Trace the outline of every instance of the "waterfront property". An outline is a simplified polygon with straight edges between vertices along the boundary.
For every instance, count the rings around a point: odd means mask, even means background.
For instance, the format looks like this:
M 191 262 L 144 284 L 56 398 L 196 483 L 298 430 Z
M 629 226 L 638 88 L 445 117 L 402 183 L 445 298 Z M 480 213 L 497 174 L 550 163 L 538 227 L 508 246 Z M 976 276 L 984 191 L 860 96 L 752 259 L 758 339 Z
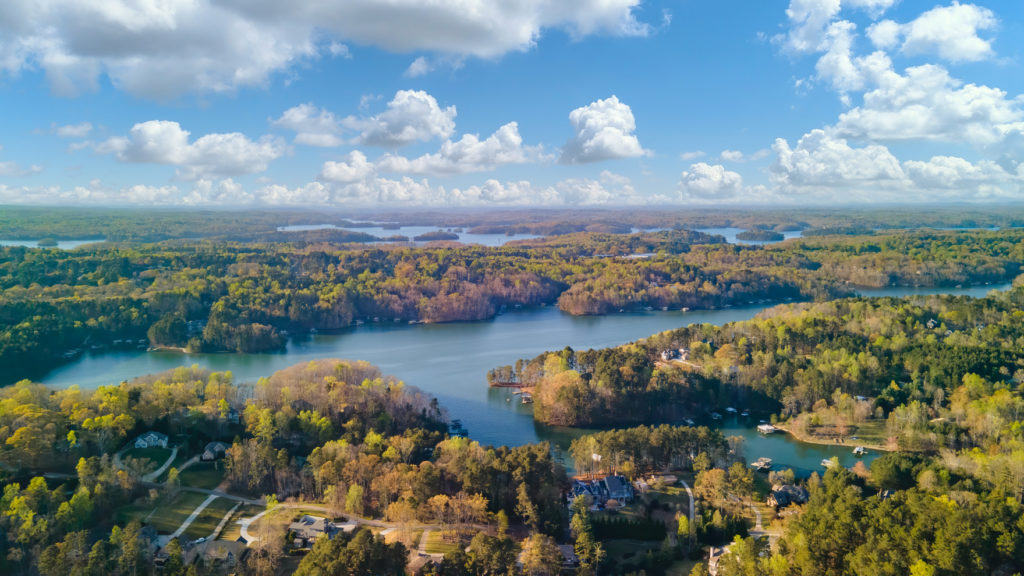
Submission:
M 792 504 L 803 504 L 807 502 L 809 498 L 809 493 L 805 488 L 794 485 L 776 485 L 769 494 L 766 501 L 767 505 L 779 508 L 784 508 Z
M 612 476 L 607 476 L 603 481 L 609 499 L 617 500 L 621 503 L 630 501 L 633 497 L 633 491 L 632 487 L 626 478 L 621 476 L 614 475 Z
M 634 496 L 634 488 L 624 476 L 611 475 L 604 478 L 590 481 L 574 479 L 567 498 L 569 505 L 576 496 L 584 496 L 588 502 L 602 508 L 608 500 L 615 500 L 621 503 L 630 502 Z

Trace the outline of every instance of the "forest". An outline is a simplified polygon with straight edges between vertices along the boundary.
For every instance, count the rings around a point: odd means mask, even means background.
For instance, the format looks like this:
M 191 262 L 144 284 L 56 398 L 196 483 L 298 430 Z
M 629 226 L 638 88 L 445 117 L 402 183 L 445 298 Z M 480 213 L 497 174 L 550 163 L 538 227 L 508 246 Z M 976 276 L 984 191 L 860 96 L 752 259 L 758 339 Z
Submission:
M 857 286 L 978 284 L 1008 281 L 1018 274 L 1024 261 L 1024 230 L 997 232 L 909 232 L 887 235 L 818 238 L 763 247 L 725 245 L 719 237 L 691 231 L 666 231 L 632 235 L 573 234 L 519 242 L 500 247 L 450 245 L 418 247 L 316 243 L 171 242 L 139 245 L 100 244 L 71 251 L 17 247 L 0 247 L 0 366 L 9 382 L 41 374 L 42 369 L 71 359 L 88 349 L 155 346 L 194 351 L 256 352 L 283 348 L 290 335 L 345 328 L 365 322 L 437 322 L 481 320 L 518 307 L 553 305 L 570 314 L 607 314 L 623 310 L 713 308 L 767 301 L 819 301 L 852 294 Z
M 231 492 L 321 503 L 339 514 L 384 519 L 399 527 L 423 522 L 434 523 L 461 535 L 511 520 L 538 534 L 558 534 L 566 519 L 561 496 L 566 476 L 546 445 L 490 447 L 447 435 L 447 417 L 437 401 L 361 362 L 322 360 L 286 369 L 247 387 L 234 384 L 231 375 L 186 367 L 87 392 L 74 388 L 55 390 L 25 381 L 0 390 L 0 473 L 5 477 L 0 528 L 0 572 L 64 574 L 69 563 L 84 573 L 142 574 L 152 570 L 153 555 L 142 525 L 113 523 L 109 511 L 127 508 L 170 490 L 187 490 L 175 484 L 174 468 L 163 485 L 142 480 L 148 464 L 125 458 L 118 464 L 110 455 L 142 431 L 155 430 L 195 450 L 211 440 L 226 440 L 225 481 Z M 248 556 L 254 573 L 274 573 L 286 550 L 282 532 Z M 405 548 L 383 547 L 366 574 L 406 564 Z M 323 546 L 367 547 L 367 531 Z M 306 560 L 315 564 L 321 549 L 316 546 Z M 343 552 L 322 552 L 334 557 Z
M 851 472 L 836 466 L 807 480 L 811 500 L 786 522 L 779 543 L 769 550 L 764 540 L 746 537 L 741 530 L 727 529 L 729 506 L 723 507 L 720 523 L 704 518 L 688 529 L 704 544 L 737 538 L 717 567 L 720 575 L 963 574 L 1015 573 L 1024 565 L 1024 435 L 1022 431 L 1024 376 L 1024 283 L 1018 279 L 1014 288 L 978 299 L 955 296 L 923 296 L 903 298 L 857 298 L 777 306 L 751 320 L 722 326 L 696 325 L 662 333 L 622 347 L 577 352 L 567 348 L 496 370 L 504 378 L 518 379 L 533 392 L 537 420 L 578 427 L 699 418 L 728 406 L 749 406 L 774 413 L 771 421 L 803 436 L 840 439 L 881 429 L 878 450 L 893 451 Z M 712 503 L 744 490 L 732 486 L 733 468 L 724 451 L 706 450 L 719 460 L 697 462 L 685 452 L 673 456 L 659 448 L 660 440 L 685 430 L 684 437 L 702 430 L 664 426 L 599 432 L 574 441 L 571 451 L 577 466 L 589 473 L 594 467 L 587 454 L 609 454 L 597 467 L 641 474 L 664 469 L 710 469 L 697 475 L 697 492 L 716 484 L 706 499 Z M 718 526 L 713 537 L 703 529 Z M 671 403 L 673 409 L 651 408 Z
M 756 210 L 704 208 L 670 209 L 631 208 L 603 209 L 598 208 L 474 210 L 470 209 L 422 210 L 267 210 L 106 208 L 5 206 L 0 211 L 0 228 L 3 239 L 90 239 L 115 241 L 154 242 L 172 239 L 215 239 L 225 241 L 288 241 L 286 234 L 274 234 L 280 226 L 334 225 L 352 232 L 381 223 L 401 235 L 401 226 L 431 226 L 505 235 L 528 234 L 547 236 L 584 232 L 623 234 L 635 230 L 670 229 L 735 228 L 781 232 L 814 229 L 821 231 L 830 229 L 871 233 L 876 230 L 1013 228 L 1024 226 L 1024 210 L 1010 206 L 990 208 L 941 207 L 864 209 L 847 208 L 840 213 L 830 209 L 760 209 Z

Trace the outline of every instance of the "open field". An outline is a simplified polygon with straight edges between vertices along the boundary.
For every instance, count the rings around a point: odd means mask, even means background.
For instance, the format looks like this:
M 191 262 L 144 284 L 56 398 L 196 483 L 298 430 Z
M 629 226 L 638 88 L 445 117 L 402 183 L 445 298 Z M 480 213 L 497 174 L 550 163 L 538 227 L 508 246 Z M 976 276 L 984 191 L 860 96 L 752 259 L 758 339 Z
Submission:
M 155 469 L 164 463 L 171 454 L 171 450 L 158 447 L 151 447 L 149 448 L 132 448 L 126 451 L 123 456 L 124 458 L 143 459 L 147 459 L 153 462 Z
M 829 426 L 814 426 L 806 433 L 798 432 L 791 423 L 776 424 L 776 427 L 790 434 L 795 438 L 805 443 L 828 445 L 849 446 L 851 450 L 857 446 L 863 446 L 869 450 L 884 451 L 889 450 L 885 420 L 872 419 L 855 426 L 850 426 L 849 433 L 840 441 L 835 433 L 833 428 Z
M 427 533 L 425 551 L 429 554 L 442 554 L 454 552 L 460 549 L 460 543 L 444 539 L 441 531 L 435 530 Z
M 180 473 L 179 478 L 182 485 L 187 486 L 206 489 L 215 489 L 223 480 L 224 476 L 223 463 L 214 463 L 202 462 L 194 464 Z
M 189 538 L 194 539 L 201 537 L 209 537 L 213 532 L 224 516 L 229 511 L 236 505 L 235 501 L 222 498 L 218 498 L 207 506 L 185 531 L 185 536 Z
M 126 523 L 135 520 L 152 526 L 162 533 L 173 533 L 191 513 L 198 506 L 206 499 L 207 495 L 187 492 L 182 492 L 169 499 L 163 498 L 158 501 L 156 505 L 131 505 L 120 508 L 115 513 L 117 521 Z M 211 506 L 218 502 L 214 501 Z

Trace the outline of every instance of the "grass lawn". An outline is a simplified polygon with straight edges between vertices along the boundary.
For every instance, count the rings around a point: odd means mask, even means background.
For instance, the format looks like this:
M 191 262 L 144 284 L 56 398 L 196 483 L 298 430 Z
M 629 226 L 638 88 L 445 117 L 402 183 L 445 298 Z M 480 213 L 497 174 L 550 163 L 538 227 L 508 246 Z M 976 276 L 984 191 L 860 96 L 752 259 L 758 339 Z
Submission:
M 400 530 L 396 529 L 384 536 L 387 543 L 402 542 L 410 549 L 416 549 L 423 534 L 423 530 L 407 530 L 405 534 Z
M 171 454 L 171 450 L 158 447 L 151 447 L 149 448 L 131 448 L 124 453 L 123 457 L 130 457 L 136 459 L 148 459 L 154 463 L 156 468 L 161 466 Z
M 133 505 L 120 506 L 115 512 L 115 519 L 117 524 L 123 525 L 136 520 L 142 522 L 149 513 L 153 511 L 154 505 L 151 504 Z
M 293 520 L 297 520 L 303 516 L 309 516 L 326 518 L 334 522 L 343 522 L 347 520 L 347 518 L 343 516 L 336 516 L 324 510 L 300 507 L 300 508 L 287 509 L 289 512 Z
M 428 554 L 444 554 L 457 551 L 463 546 L 460 543 L 443 539 L 441 530 L 433 530 L 427 534 L 427 540 L 425 550 Z
M 169 501 L 161 503 L 149 518 L 148 524 L 153 525 L 160 533 L 173 533 L 193 511 L 197 507 L 208 497 L 204 494 L 182 492 Z
M 213 532 L 224 516 L 234 507 L 237 502 L 223 498 L 217 498 L 197 517 L 185 532 L 185 536 L 194 539 L 201 537 L 209 537 Z
M 212 489 L 219 485 L 224 477 L 223 463 L 196 463 L 180 473 L 179 477 L 181 485 L 206 489 Z
M 609 559 L 614 559 L 619 563 L 632 563 L 636 562 L 644 556 L 648 550 L 661 548 L 661 542 L 654 542 L 634 540 L 626 540 L 614 539 L 603 541 L 602 543 Z
M 677 561 L 666 570 L 666 576 L 688 576 L 691 572 L 697 563 L 697 561 L 686 559 Z
M 857 430 L 852 435 L 858 438 L 858 440 L 847 440 L 847 444 L 854 446 L 861 444 L 884 446 L 887 444 L 888 435 L 887 428 L 887 421 L 883 419 L 872 419 L 864 422 L 857 426 Z
M 157 481 L 162 482 L 166 481 L 168 472 L 172 468 L 181 469 L 185 462 L 191 457 L 184 449 L 180 449 L 178 453 L 175 457 L 171 465 L 168 469 L 161 474 Z

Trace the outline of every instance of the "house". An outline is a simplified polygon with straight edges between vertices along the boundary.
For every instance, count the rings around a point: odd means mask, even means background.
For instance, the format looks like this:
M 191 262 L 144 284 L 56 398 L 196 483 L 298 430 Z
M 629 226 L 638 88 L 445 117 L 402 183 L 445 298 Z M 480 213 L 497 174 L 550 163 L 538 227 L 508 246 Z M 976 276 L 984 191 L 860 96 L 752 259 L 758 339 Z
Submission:
M 221 441 L 213 441 L 206 445 L 200 457 L 200 460 L 205 461 L 212 461 L 225 456 L 227 450 L 230 446 L 226 443 Z
M 325 535 L 329 538 L 333 538 L 337 533 L 342 531 L 341 527 L 323 517 L 305 515 L 297 521 L 290 524 L 288 534 L 291 538 L 293 543 L 291 547 L 295 549 L 310 548 L 320 535 Z
M 809 494 L 805 488 L 794 485 L 780 485 L 775 486 L 767 498 L 767 505 L 782 508 L 786 507 L 792 504 L 803 504 L 807 502 Z
M 580 561 L 572 545 L 564 544 L 558 546 L 563 558 L 562 567 L 564 569 L 574 569 L 580 567 Z
M 148 431 L 136 438 L 134 445 L 135 448 L 147 448 L 156 447 L 167 448 L 168 440 L 168 436 L 158 432 L 152 431 Z
M 604 487 L 609 499 L 613 499 L 622 502 L 630 501 L 633 497 L 633 491 L 631 485 L 623 476 L 606 476 L 603 481 Z

